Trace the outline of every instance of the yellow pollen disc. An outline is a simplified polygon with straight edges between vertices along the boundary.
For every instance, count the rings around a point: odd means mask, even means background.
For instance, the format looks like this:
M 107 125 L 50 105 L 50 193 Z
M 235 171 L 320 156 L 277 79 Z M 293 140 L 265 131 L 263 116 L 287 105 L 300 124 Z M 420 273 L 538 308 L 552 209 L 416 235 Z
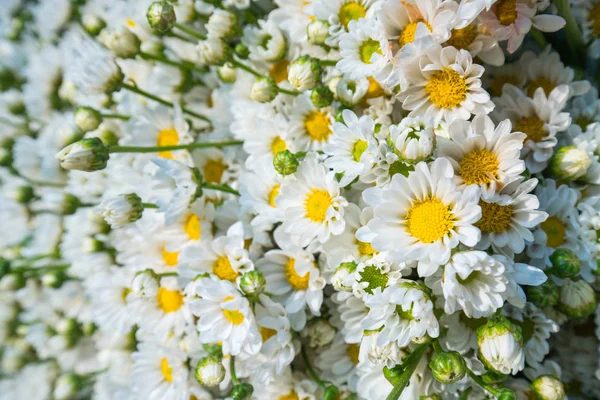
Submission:
M 210 160 L 205 164 L 204 169 L 204 180 L 208 182 L 215 183 L 219 184 L 225 171 L 226 171 L 227 167 L 221 160 Z
M 564 223 L 556 217 L 552 216 L 545 221 L 541 223 L 541 227 L 547 236 L 547 244 L 548 246 L 556 248 L 560 246 L 565 242 L 566 232 L 566 227 Z
M 223 313 L 226 319 L 234 325 L 239 325 L 244 322 L 244 315 L 240 312 L 236 310 L 229 310 L 223 309 Z
M 137 26 L 136 22 L 132 19 L 131 18 L 127 18 L 126 23 L 127 26 L 131 28 L 135 28 Z
M 598 3 L 591 9 L 588 15 L 588 20 L 591 24 L 592 35 L 595 37 L 600 37 L 600 3 Z
M 306 117 L 304 121 L 304 125 L 306 132 L 312 140 L 317 141 L 324 141 L 328 139 L 332 132 L 331 127 L 331 122 L 327 114 L 316 110 L 309 113 Z
M 332 205 L 332 198 L 326 190 L 319 190 L 313 188 L 310 193 L 306 195 L 304 203 L 304 207 L 306 212 L 305 216 L 314 222 L 318 223 L 322 223 L 325 221 L 328 208 Z
M 433 73 L 425 88 L 426 92 L 429 96 L 430 101 L 439 108 L 451 109 L 461 104 L 466 98 L 468 88 L 466 83 L 466 79 L 451 68 L 443 68 L 445 69 Z
M 496 155 L 487 149 L 480 150 L 474 150 L 466 154 L 460 162 L 460 167 L 459 174 L 467 185 L 476 184 L 487 184 L 493 180 L 498 168 L 499 163 Z
M 269 76 L 278 84 L 288 79 L 288 71 L 289 61 L 285 60 L 282 60 L 272 65 L 269 71 Z
M 233 268 L 227 256 L 221 256 L 213 263 L 212 272 L 215 275 L 220 279 L 229 281 L 234 282 L 239 275 Z
M 406 231 L 423 243 L 429 244 L 441 239 L 454 228 L 454 216 L 451 212 L 450 208 L 436 198 L 427 199 L 420 201 L 416 201 L 409 209 L 406 217 L 407 225 Z
M 360 346 L 357 344 L 348 344 L 347 350 L 347 354 L 348 356 L 355 365 L 358 365 L 359 361 L 359 354 Z
M 518 12 L 516 7 L 517 3 L 517 0 L 498 0 L 495 4 L 495 13 L 498 19 L 501 24 L 507 26 L 513 24 L 517 20 L 518 16 Z
M 162 256 L 164 263 L 168 266 L 176 266 L 178 263 L 179 252 L 170 252 L 166 250 L 164 246 L 163 246 L 161 250 Z
M 354 161 L 359 162 L 362 155 L 367 148 L 369 144 L 365 141 L 363 140 L 359 140 L 354 144 L 352 154 Z
M 535 142 L 539 142 L 549 135 L 544 128 L 544 122 L 536 116 L 532 116 L 530 117 L 523 117 L 516 122 L 513 130 L 516 131 L 525 133 L 527 135 L 527 139 Z
M 167 359 L 166 358 L 162 358 L 160 367 L 163 377 L 167 382 L 172 383 L 173 379 L 172 374 L 172 369 L 169 364 Z
M 160 308 L 166 313 L 177 311 L 183 304 L 183 297 L 182 293 L 178 290 L 169 290 L 163 287 L 158 289 L 157 297 L 157 301 Z
M 280 191 L 280 185 L 275 185 L 271 190 L 268 195 L 268 202 L 270 206 L 276 208 L 275 200 L 277 197 Z
M 361 43 L 359 50 L 360 58 L 363 63 L 367 64 L 371 64 L 371 58 L 374 53 L 382 54 L 381 47 L 379 41 L 369 38 Z
M 502 95 L 503 91 L 504 84 L 509 84 L 518 85 L 519 81 L 518 77 L 514 76 L 506 75 L 500 75 L 495 77 L 492 81 L 490 85 L 490 93 L 494 96 L 498 97 Z
M 271 151 L 273 155 L 277 155 L 280 152 L 286 150 L 287 146 L 285 140 L 284 140 L 279 136 L 278 136 L 272 141 L 271 146 Z
M 298 275 L 295 269 L 295 259 L 291 258 L 287 262 L 284 267 L 284 271 L 286 279 L 291 287 L 296 291 L 305 290 L 307 289 L 309 284 L 310 272 L 309 272 L 302 277 Z
M 184 230 L 190 240 L 199 240 L 201 236 L 201 231 L 202 231 L 200 218 L 195 214 L 191 214 L 187 216 L 184 225 Z
M 477 36 L 478 32 L 476 24 L 473 23 L 461 29 L 453 29 L 451 34 L 451 38 L 446 42 L 447 45 L 452 46 L 458 49 L 467 49 L 473 42 Z
M 177 131 L 173 127 L 168 129 L 164 129 L 159 132 L 157 139 L 157 146 L 171 146 L 179 144 L 179 136 Z M 173 155 L 171 151 L 163 151 L 158 153 L 160 157 L 170 159 L 174 159 Z
M 398 39 L 400 47 L 402 47 L 409 43 L 411 43 L 414 41 L 417 27 L 418 23 L 422 23 L 432 32 L 432 26 L 427 22 L 423 20 L 419 20 L 414 22 L 409 23 L 403 30 Z
M 479 201 L 479 204 L 482 210 L 482 218 L 474 225 L 477 227 L 484 233 L 499 233 L 504 232 L 508 229 L 512 219 L 513 210 L 512 206 L 503 206 L 496 203 L 488 203 L 483 201 Z
M 343 5 L 340 9 L 338 16 L 340 22 L 344 27 L 347 31 L 349 22 L 353 20 L 358 20 L 366 16 L 366 8 L 358 2 L 350 2 Z
M 277 331 L 276 330 L 264 327 L 260 327 L 259 330 L 260 333 L 262 338 L 263 343 L 265 342 L 277 334 Z
M 293 391 L 288 394 L 283 396 L 279 396 L 278 400 L 300 400 L 298 394 L 294 391 Z
M 369 85 L 367 92 L 365 96 L 366 99 L 370 99 L 379 97 L 383 96 L 384 92 L 384 90 L 382 86 L 372 77 L 368 77 Z
M 527 88 L 527 92 L 528 96 L 533 98 L 534 94 L 537 89 L 541 87 L 544 91 L 548 97 L 550 93 L 556 86 L 554 82 L 543 76 L 528 83 Z
M 357 244 L 359 253 L 362 256 L 369 256 L 373 255 L 377 253 L 373 248 L 371 244 L 371 243 L 364 242 L 360 241 L 357 240 Z

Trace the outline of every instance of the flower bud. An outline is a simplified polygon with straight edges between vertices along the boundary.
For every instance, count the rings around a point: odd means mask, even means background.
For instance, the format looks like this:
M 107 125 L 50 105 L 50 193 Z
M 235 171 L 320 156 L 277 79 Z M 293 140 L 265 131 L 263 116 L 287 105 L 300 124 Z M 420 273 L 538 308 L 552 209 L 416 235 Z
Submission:
M 138 272 L 134 277 L 132 281 L 131 288 L 131 293 L 138 297 L 145 297 L 149 295 L 153 294 L 157 292 L 159 287 L 159 281 L 157 276 L 155 272 L 150 269 L 146 269 L 146 270 Z
M 346 281 L 348 276 L 354 273 L 358 265 L 354 262 L 346 262 L 340 264 L 336 269 L 332 277 L 331 282 L 334 288 L 338 291 L 351 292 L 353 287 L 346 285 Z
M 96 130 L 99 127 L 103 120 L 102 116 L 100 112 L 90 107 L 83 106 L 77 108 L 74 114 L 74 121 L 76 126 L 84 133 Z
M 63 338 L 68 348 L 73 347 L 79 340 L 82 336 L 82 332 L 80 327 L 77 321 L 71 317 L 67 319 L 63 319 L 58 322 L 56 326 L 56 330 Z
M 236 81 L 237 77 L 237 69 L 233 68 L 226 63 L 222 66 L 217 68 L 217 74 L 222 81 L 226 83 L 232 83 Z
M 288 150 L 284 150 L 276 154 L 273 160 L 273 164 L 276 171 L 280 174 L 286 176 L 295 173 L 298 167 L 299 163 L 295 155 Z
M 170 30 L 174 25 L 176 21 L 176 16 L 174 8 L 168 1 L 158 1 L 152 3 L 149 7 L 146 15 L 149 25 L 160 32 L 166 32 Z
M 318 318 L 310 322 L 301 333 L 301 337 L 308 339 L 308 345 L 311 347 L 319 347 L 327 345 L 332 342 L 336 335 L 336 331 L 334 327 L 325 319 Z
M 329 35 L 329 28 L 330 26 L 328 22 L 323 20 L 316 19 L 307 25 L 307 34 L 309 42 L 315 45 L 324 45 L 326 40 Z
M 560 291 L 559 301 L 557 307 L 560 311 L 572 318 L 585 318 L 593 314 L 596 308 L 596 298 L 594 290 L 588 283 L 583 280 L 575 280 L 567 279 L 561 288 Z
M 345 106 L 351 107 L 358 104 L 365 96 L 369 87 L 369 81 L 366 79 L 354 80 L 350 79 L 346 76 L 343 76 L 338 82 L 335 89 L 337 97 Z
M 83 379 L 75 373 L 65 373 L 57 378 L 54 388 L 53 399 L 60 400 L 69 400 L 74 399 L 83 386 Z
M 244 60 L 248 58 L 249 54 L 249 50 L 247 46 L 242 43 L 238 43 L 234 48 L 234 52 L 239 58 Z
M 11 69 L 7 67 L 0 66 L 0 92 L 3 92 L 15 86 L 19 80 L 15 72 Z
M 121 27 L 120 29 L 110 29 L 112 30 L 105 29 L 101 32 L 98 38 L 100 42 L 114 53 L 117 57 L 124 58 L 132 58 L 139 54 L 141 42 L 135 34 L 125 27 Z
M 236 34 L 238 25 L 237 17 L 231 12 L 217 8 L 210 17 L 206 25 L 206 28 L 210 36 L 218 38 L 226 39 L 230 38 Z
M 69 145 L 59 152 L 55 157 L 60 160 L 62 168 L 69 170 L 80 170 L 90 172 L 104 169 L 110 156 L 108 150 L 99 138 L 86 138 Z
M 585 175 L 591 164 L 591 160 L 586 151 L 575 146 L 566 146 L 558 149 L 555 153 L 550 161 L 550 169 L 553 175 L 560 179 L 571 181 L 577 180 Z
M 429 363 L 429 366 L 435 379 L 442 383 L 447 384 L 456 383 L 464 377 L 466 373 L 466 365 L 462 356 L 457 352 L 436 352 L 433 355 Z
M 198 382 L 203 386 L 212 387 L 219 385 L 223 380 L 225 376 L 225 369 L 221 360 L 217 357 L 211 357 L 205 357 L 199 361 L 195 369 L 195 377 Z
M 497 398 L 499 400 L 517 400 L 517 397 L 515 392 L 509 389 L 503 389 L 500 393 Z
M 85 237 L 82 241 L 82 249 L 84 252 L 89 254 L 96 253 L 100 252 L 105 250 L 105 246 L 103 242 L 93 237 Z
M 234 386 L 233 390 L 231 395 L 233 400 L 250 400 L 253 392 L 253 386 L 248 383 L 241 383 Z
M 95 15 L 89 14 L 85 14 L 82 18 L 82 25 L 85 30 L 92 36 L 97 36 L 107 25 L 105 21 L 101 18 Z
M 10 198 L 23 204 L 29 203 L 33 198 L 35 193 L 33 187 L 26 185 L 22 185 L 24 186 L 19 186 L 15 188 L 7 194 Z
M 313 89 L 311 93 L 311 100 L 314 106 L 318 108 L 328 107 L 333 102 L 334 96 L 327 86 L 318 86 Z
M 490 318 L 486 324 L 477 329 L 478 342 L 479 348 L 479 358 L 490 370 L 504 374 L 515 374 L 524 368 L 523 336 L 519 326 L 510 322 L 506 317 L 500 315 Z
M 222 39 L 216 38 L 209 38 L 199 42 L 197 46 L 200 61 L 202 64 L 213 65 L 222 65 L 231 57 L 231 49 Z
M 298 90 L 301 91 L 309 90 L 315 87 L 319 82 L 321 77 L 322 69 L 319 61 L 309 56 L 301 56 L 292 62 L 289 68 L 288 75 L 288 80 L 293 87 Z
M 24 31 L 26 25 L 26 21 L 21 17 L 16 17 L 11 19 L 10 24 L 5 34 L 6 39 L 13 41 L 17 41 L 20 40 L 22 32 Z
M 276 97 L 278 93 L 278 86 L 272 78 L 268 77 L 261 77 L 256 79 L 256 80 L 252 86 L 250 96 L 252 100 L 264 103 L 272 101 Z
M 256 298 L 263 293 L 266 287 L 266 280 L 263 274 L 259 271 L 255 270 L 253 271 L 249 271 L 243 274 L 240 280 L 240 287 L 243 293 L 250 297 Z
M 535 400 L 562 400 L 566 398 L 566 396 L 563 384 L 557 377 L 549 375 L 543 375 L 533 380 L 531 387 Z
M 560 291 L 557 285 L 550 279 L 540 285 L 536 286 L 531 286 L 527 287 L 527 299 L 537 306 L 541 308 L 550 307 L 555 306 L 558 302 Z
M 579 274 L 581 270 L 581 261 L 574 251 L 566 248 L 556 249 L 550 257 L 550 259 L 552 266 L 548 272 L 549 272 L 561 279 L 570 278 Z
M 219 344 L 202 344 L 204 350 L 211 356 L 219 358 L 223 356 L 222 350 L 222 346 Z
M 121 195 L 111 199 L 105 199 L 96 207 L 96 211 L 102 215 L 108 224 L 113 228 L 117 228 L 141 219 L 144 209 L 141 198 L 134 193 L 124 195 Z
M 425 121 L 415 118 L 404 118 L 400 124 L 391 126 L 387 143 L 400 158 L 400 159 L 409 164 L 414 164 L 428 159 L 432 155 L 436 145 L 436 135 L 429 123 Z
M 46 273 L 42 276 L 41 281 L 45 286 L 56 289 L 61 287 L 67 279 L 67 274 L 62 269 L 58 269 Z
M 75 213 L 78 208 L 82 206 L 81 201 L 75 196 L 69 193 L 64 193 L 62 198 L 62 202 L 60 205 L 60 213 L 63 215 L 71 215 Z
M 0 291 L 14 291 L 24 287 L 26 283 L 26 280 L 22 273 L 16 272 L 9 272 L 0 279 Z

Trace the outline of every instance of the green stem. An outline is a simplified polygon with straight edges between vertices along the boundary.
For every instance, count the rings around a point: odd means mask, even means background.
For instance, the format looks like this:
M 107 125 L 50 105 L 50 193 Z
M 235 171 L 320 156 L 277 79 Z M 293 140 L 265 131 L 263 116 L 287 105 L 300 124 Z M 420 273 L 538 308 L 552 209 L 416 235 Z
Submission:
M 166 100 L 140 89 L 136 86 L 130 85 L 125 83 L 121 83 L 121 88 L 125 89 L 137 94 L 148 98 L 157 102 L 161 104 L 172 108 L 175 105 L 171 102 Z M 210 119 L 203 115 L 192 111 L 186 108 L 182 107 L 182 111 L 187 114 L 210 123 Z
M 435 351 L 435 352 L 439 353 L 443 353 L 444 351 L 441 346 L 437 340 L 434 340 L 432 344 Z
M 547 42 L 542 32 L 538 30 L 535 28 L 531 28 L 530 33 L 532 37 L 536 42 L 538 45 L 542 50 L 546 48 L 547 44 Z
M 178 273 L 176 272 L 166 272 L 168 273 L 163 273 L 157 274 L 155 275 L 159 278 L 168 277 L 177 277 L 178 275 Z
M 330 60 L 320 60 L 320 64 L 323 66 L 336 66 L 338 61 Z
M 302 344 L 301 349 L 301 354 L 305 364 L 308 373 L 311 377 L 322 389 L 326 389 L 326 385 L 324 381 L 322 381 L 314 370 L 311 364 L 306 351 L 306 346 Z
M 182 150 L 190 150 L 204 148 L 235 146 L 243 144 L 243 141 L 224 141 L 222 142 L 214 142 L 194 143 L 181 145 L 161 146 L 150 146 L 146 147 L 142 146 L 107 146 L 109 153 L 147 153 Z
M 156 209 L 159 207 L 155 204 L 151 203 L 142 203 L 142 205 L 144 208 L 151 209 Z
M 202 188 L 207 189 L 217 190 L 220 191 L 233 194 L 240 197 L 240 193 L 236 190 L 228 186 L 224 185 L 219 185 L 206 182 L 202 184 Z
M 280 87 L 278 87 L 279 92 L 290 95 L 297 96 L 301 94 L 300 92 L 284 89 Z
M 473 387 L 469 387 L 463 392 L 459 398 L 459 400 L 468 400 L 469 396 L 473 389 L 471 388 Z
M 248 72 L 258 78 L 265 78 L 266 76 L 262 74 L 250 67 L 234 59 L 233 59 L 229 62 L 234 66 L 240 68 Z M 290 95 L 297 96 L 302 93 L 295 91 L 289 90 L 278 87 L 278 91 L 282 93 Z
M 184 36 L 179 34 L 172 31 L 171 30 L 168 34 L 169 36 L 177 38 L 183 41 L 185 41 L 191 43 L 196 43 L 196 42 Z
M 194 37 L 200 40 L 205 40 L 206 36 L 197 32 L 192 29 L 188 28 L 185 26 L 179 23 L 175 23 L 174 26 L 175 27 L 188 34 L 189 35 Z
M 118 114 L 108 113 L 106 114 L 102 114 L 102 117 L 105 119 L 117 119 L 124 120 L 126 121 L 130 119 L 130 116 Z
M 470 368 L 466 367 L 467 374 L 480 386 L 485 390 L 492 394 L 493 396 L 498 397 L 500 393 L 500 391 L 494 388 L 490 385 L 484 382 L 482 378 L 474 373 Z
M 233 384 L 235 385 L 239 384 L 239 380 L 237 377 L 235 369 L 235 356 L 230 355 L 230 372 Z
M 582 51 L 586 46 L 577 22 L 573 16 L 569 2 L 569 0 L 554 0 L 559 15 L 565 19 L 566 25 L 564 29 L 568 41 L 571 48 L 577 52 Z
M 71 266 L 67 264 L 63 265 L 46 266 L 42 267 L 17 267 L 13 269 L 12 270 L 12 271 L 19 272 L 43 272 L 55 270 L 65 270 L 67 269 Z
M 159 56 L 157 56 L 142 52 L 139 53 L 139 56 L 146 60 L 151 60 L 168 65 L 179 68 L 190 70 L 194 70 L 200 72 L 204 71 L 203 69 L 194 65 L 190 63 L 180 62 L 175 61 Z
M 422 357 L 428 349 L 431 343 L 424 343 L 415 349 L 405 360 L 402 365 L 403 372 L 402 373 L 394 387 L 386 399 L 387 400 L 395 400 L 399 399 L 404 389 L 410 385 L 410 379 L 418 365 Z

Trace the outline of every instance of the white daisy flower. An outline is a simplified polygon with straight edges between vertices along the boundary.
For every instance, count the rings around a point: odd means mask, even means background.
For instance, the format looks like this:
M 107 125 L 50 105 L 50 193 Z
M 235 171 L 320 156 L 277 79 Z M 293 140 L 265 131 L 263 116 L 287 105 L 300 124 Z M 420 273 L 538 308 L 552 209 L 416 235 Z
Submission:
M 400 262 L 405 261 L 418 261 L 418 272 L 421 277 L 429 276 L 435 272 L 439 266 L 449 261 L 451 250 L 461 243 L 470 246 L 476 245 L 481 235 L 479 230 L 472 225 L 481 218 L 481 208 L 477 205 L 480 195 L 478 186 L 471 185 L 461 192 L 456 188 L 452 166 L 446 158 L 438 158 L 429 166 L 423 162 L 417 164 L 414 171 L 407 177 L 396 174 L 387 188 L 369 188 L 362 193 L 365 201 L 373 207 L 375 217 L 369 222 L 367 227 L 359 229 L 356 237 L 363 242 L 368 239 L 376 251 L 388 251 L 392 260 Z
M 96 94 L 109 93 L 117 89 L 123 79 L 123 74 L 116 63 L 113 55 L 99 44 L 93 41 L 81 38 L 76 46 L 72 46 L 72 58 L 74 62 L 69 68 L 68 73 L 73 82 L 79 90 L 86 94 Z
M 349 22 L 356 21 L 362 18 L 371 18 L 376 14 L 381 2 L 380 0 L 315 0 L 312 5 L 315 17 L 329 22 L 329 37 L 325 40 L 325 44 L 329 46 L 337 47 L 341 35 L 349 30 Z
M 391 342 L 383 346 L 377 346 L 377 338 L 380 332 L 367 332 L 364 336 L 360 346 L 360 351 L 358 357 L 359 361 L 362 363 L 368 362 L 372 364 L 393 368 L 396 364 L 402 364 L 402 360 L 407 354 L 398 346 L 396 342 Z
M 354 106 L 360 103 L 364 99 L 368 92 L 370 87 L 370 82 L 367 78 L 363 78 L 355 80 L 350 79 L 348 75 L 343 75 L 337 82 L 334 92 L 341 103 L 348 107 Z
M 322 351 L 318 353 L 315 360 L 315 364 L 322 372 L 323 379 L 330 380 L 339 385 L 346 383 L 351 383 L 357 379 L 357 375 L 356 368 L 359 362 L 359 358 L 360 344 L 347 344 L 341 334 L 338 334 L 332 343 Z
M 272 162 L 274 156 L 285 149 L 295 152 L 294 143 L 289 136 L 288 123 L 280 114 L 267 118 L 257 118 L 256 126 L 252 134 L 244 138 L 243 148 L 249 156 L 246 160 L 245 166 L 249 169 L 255 169 L 255 165 L 259 162 L 260 159 L 265 158 Z
M 436 45 L 429 48 L 416 62 L 409 65 L 406 70 L 406 76 L 408 83 L 407 89 L 401 92 L 398 97 L 403 103 L 403 108 L 411 112 L 409 116 L 423 116 L 433 118 L 436 124 L 443 119 L 448 123 L 456 119 L 468 120 L 472 115 L 487 114 L 494 108 L 489 95 L 481 86 L 481 77 L 484 71 L 484 67 L 473 63 L 471 54 L 465 50 L 458 50 L 453 47 L 444 47 Z
M 575 17 L 578 21 L 583 35 L 583 40 L 588 44 L 587 53 L 592 59 L 596 59 L 600 58 L 600 2 L 597 0 L 591 0 L 587 1 L 580 1 L 572 10 Z
M 386 35 L 382 25 L 377 21 L 373 21 L 365 19 L 361 19 L 357 21 L 352 21 L 348 24 L 349 32 L 342 34 L 339 43 L 341 59 L 336 66 L 341 72 L 347 74 L 352 79 L 357 79 L 366 78 L 372 76 L 381 76 L 386 74 L 383 70 L 387 67 L 391 56 Z
M 313 7 L 313 1 L 297 0 L 274 0 L 278 7 L 270 13 L 270 18 L 278 23 L 280 28 L 287 31 L 290 41 L 298 43 L 304 43 L 307 39 L 307 27 L 314 18 Z
M 472 22 L 459 29 L 458 26 L 463 26 L 465 21 L 459 19 L 453 30 L 449 39 L 443 44 L 447 46 L 452 46 L 458 49 L 463 49 L 469 51 L 473 57 L 477 57 L 487 64 L 494 66 L 502 66 L 505 61 L 504 53 L 496 38 L 486 31 L 476 22 Z M 466 2 L 462 2 L 459 6 L 459 14 L 460 8 Z
M 457 12 L 457 18 L 459 22 L 455 28 L 461 29 L 472 23 L 479 15 L 483 10 L 489 11 L 492 6 L 497 0 L 463 0 L 459 5 Z
M 350 293 L 342 292 L 336 292 L 331 298 L 332 302 L 337 305 L 337 312 L 330 320 L 340 331 L 344 337 L 347 343 L 360 343 L 363 336 L 363 329 L 361 328 L 360 321 L 367 316 L 369 310 L 366 307 L 362 299 L 360 299 Z
M 310 94 L 308 93 L 296 97 L 296 104 L 290 117 L 290 132 L 297 151 L 314 151 L 323 150 L 323 147 L 333 139 L 333 131 L 332 126 L 334 122 L 333 110 L 328 107 L 320 109 L 316 108 L 310 99 Z
M 258 20 L 258 26 L 248 25 L 244 28 L 244 34 L 241 41 L 248 47 L 251 60 L 258 61 L 274 62 L 282 59 L 285 55 L 287 46 L 285 37 L 277 25 L 273 20 Z

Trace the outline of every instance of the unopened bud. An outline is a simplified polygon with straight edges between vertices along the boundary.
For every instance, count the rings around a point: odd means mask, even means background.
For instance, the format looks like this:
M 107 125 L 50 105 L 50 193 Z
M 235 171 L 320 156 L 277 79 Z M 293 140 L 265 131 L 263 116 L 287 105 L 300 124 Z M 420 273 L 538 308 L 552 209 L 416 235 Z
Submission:
M 214 357 L 210 356 L 204 358 L 199 361 L 195 369 L 195 378 L 201 385 L 209 387 L 213 387 L 219 385 L 223 380 L 225 376 L 225 369 L 221 361 L 218 357 Z
M 314 106 L 318 108 L 328 107 L 333 102 L 334 96 L 327 86 L 318 86 L 313 89 L 311 93 L 311 100 Z
M 560 290 L 560 295 L 558 305 L 558 309 L 565 314 L 573 318 L 585 318 L 593 314 L 596 308 L 596 298 L 594 290 L 588 283 L 583 280 L 576 280 L 566 279 Z
M 575 146 L 566 146 L 558 149 L 553 156 L 550 162 L 550 168 L 553 175 L 560 179 L 571 181 L 576 180 L 584 176 L 591 164 L 591 160 L 586 151 Z
M 315 87 L 319 82 L 321 77 L 322 69 L 319 61 L 309 56 L 301 56 L 291 63 L 288 73 L 288 80 L 293 87 L 298 90 L 301 91 L 309 90 Z
M 253 392 L 253 386 L 248 383 L 241 383 L 234 386 L 233 390 L 231 395 L 233 400 L 247 400 L 251 399 L 251 396 Z
M 322 20 L 316 19 L 307 25 L 307 34 L 309 42 L 315 45 L 324 45 L 326 40 L 329 35 L 329 22 Z
M 74 121 L 76 126 L 84 133 L 96 130 L 99 127 L 103 120 L 101 113 L 93 108 L 85 106 L 77 108 L 74 114 Z
M 236 81 L 237 77 L 237 69 L 233 68 L 226 63 L 222 66 L 217 68 L 217 74 L 222 81 L 226 83 L 232 83 Z
M 254 270 L 255 271 L 250 271 L 243 274 L 240 280 L 240 287 L 243 293 L 253 298 L 257 298 L 261 294 L 263 293 L 266 287 L 266 280 L 263 275 L 260 271 Z
M 166 32 L 170 30 L 174 25 L 176 21 L 176 16 L 174 8 L 168 1 L 158 1 L 152 3 L 149 7 L 146 16 L 149 24 L 152 28 L 157 30 L 161 32 Z
M 85 14 L 82 18 L 82 24 L 84 29 L 92 36 L 97 36 L 106 26 L 106 22 L 101 18 L 95 15 L 89 14 Z
M 575 252 L 571 249 L 561 248 L 553 252 L 550 258 L 552 265 L 549 272 L 561 279 L 570 278 L 579 274 L 581 270 L 581 261 Z
M 289 150 L 285 150 L 276 154 L 273 160 L 273 164 L 276 171 L 280 174 L 285 176 L 295 173 L 299 165 L 297 158 Z
M 112 30 L 104 29 L 99 36 L 99 41 L 114 53 L 117 57 L 124 58 L 134 58 L 139 52 L 141 43 L 137 36 L 127 28 L 123 27 L 119 29 L 110 29 Z
M 527 299 L 537 306 L 541 308 L 550 307 L 555 306 L 558 302 L 560 290 L 556 284 L 550 279 L 540 285 L 536 286 L 531 286 L 527 287 Z
M 118 228 L 138 220 L 142 217 L 144 209 L 141 198 L 134 193 L 123 195 L 121 195 L 111 199 L 105 199 L 96 207 L 96 211 L 101 214 L 109 225 L 113 228 Z
M 535 400 L 562 400 L 566 398 L 566 396 L 563 384 L 557 377 L 549 375 L 543 375 L 533 380 L 531 387 Z
M 429 366 L 435 379 L 444 384 L 452 384 L 457 382 L 465 376 L 466 372 L 466 365 L 462 356 L 457 352 L 436 352 L 433 355 L 429 363 Z
M 274 80 L 270 77 L 261 77 L 256 80 L 252 86 L 250 96 L 252 100 L 257 101 L 262 103 L 266 103 L 271 101 L 277 96 L 278 92 L 278 87 Z
M 110 156 L 107 149 L 99 138 L 87 138 L 71 144 L 59 152 L 55 157 L 60 160 L 62 168 L 69 170 L 80 170 L 89 172 L 104 169 Z

